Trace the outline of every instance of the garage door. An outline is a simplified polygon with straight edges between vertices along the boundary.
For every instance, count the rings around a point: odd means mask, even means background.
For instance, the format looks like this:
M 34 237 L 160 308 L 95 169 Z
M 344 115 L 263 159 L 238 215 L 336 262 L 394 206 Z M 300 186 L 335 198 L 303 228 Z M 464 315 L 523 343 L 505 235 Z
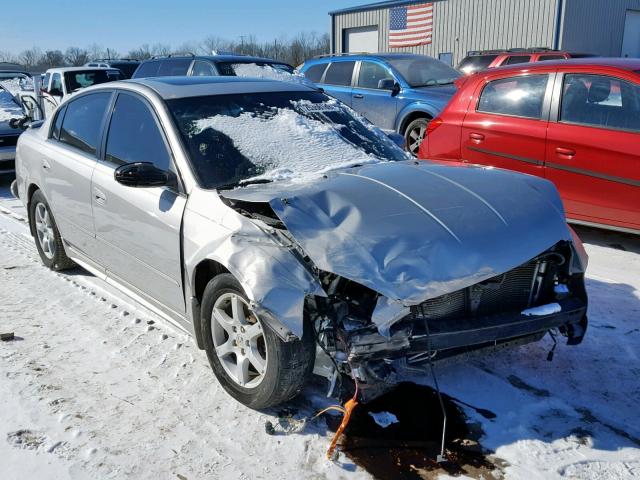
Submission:
M 347 53 L 358 52 L 378 52 L 378 25 L 371 26 L 343 29 L 343 52 Z

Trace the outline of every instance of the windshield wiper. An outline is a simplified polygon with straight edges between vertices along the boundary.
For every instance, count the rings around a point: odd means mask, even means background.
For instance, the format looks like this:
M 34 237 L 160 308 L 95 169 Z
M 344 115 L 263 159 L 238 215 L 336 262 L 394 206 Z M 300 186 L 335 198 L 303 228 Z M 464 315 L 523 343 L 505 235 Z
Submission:
M 243 187 L 254 184 L 263 184 L 272 183 L 273 181 L 272 179 L 262 178 L 254 179 L 241 180 L 237 182 L 233 182 L 225 184 L 220 185 L 215 188 L 218 190 L 225 190 L 234 188 L 239 187 Z

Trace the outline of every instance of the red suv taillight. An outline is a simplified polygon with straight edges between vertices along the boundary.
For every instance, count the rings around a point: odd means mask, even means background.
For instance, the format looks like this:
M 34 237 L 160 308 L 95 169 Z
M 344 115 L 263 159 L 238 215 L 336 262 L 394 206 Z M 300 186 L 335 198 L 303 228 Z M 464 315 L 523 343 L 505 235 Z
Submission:
M 428 136 L 440 126 L 444 123 L 441 117 L 436 117 L 428 123 L 426 130 L 426 135 Z

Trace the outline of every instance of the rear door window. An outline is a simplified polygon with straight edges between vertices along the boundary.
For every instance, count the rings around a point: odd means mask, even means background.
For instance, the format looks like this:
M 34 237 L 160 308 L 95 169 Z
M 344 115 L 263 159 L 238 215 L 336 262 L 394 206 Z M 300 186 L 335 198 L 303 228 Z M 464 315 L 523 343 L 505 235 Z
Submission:
M 560 115 L 560 122 L 572 123 L 611 129 L 628 130 L 636 132 L 640 132 L 640 86 L 613 77 L 583 74 L 567 74 L 564 79 L 563 94 Z
M 347 86 L 351 85 L 352 78 L 355 62 L 351 61 L 346 61 L 344 62 L 334 62 L 330 64 L 325 75 L 324 83 L 332 85 Z
M 170 156 L 164 138 L 154 114 L 145 102 L 133 95 L 121 93 L 117 98 L 111 118 L 108 134 L 106 149 L 106 160 L 117 165 L 136 162 L 150 162 L 162 170 L 170 170 Z
M 501 79 L 490 82 L 483 88 L 478 104 L 477 111 L 487 113 L 506 115 L 535 119 L 541 119 L 548 79 L 548 75 L 533 75 L 531 76 L 518 76 Z
M 158 71 L 158 76 L 186 76 L 191 64 L 192 60 L 191 58 L 172 58 L 163 60 Z
M 59 141 L 76 148 L 90 155 L 95 155 L 100 137 L 102 123 L 107 106 L 111 97 L 111 92 L 101 92 L 86 95 L 76 99 L 68 103 L 66 113 L 64 117 L 59 137 Z
M 312 82 L 317 83 L 321 81 L 323 73 L 328 65 L 326 63 L 313 65 L 306 70 L 304 74 L 306 78 Z
M 509 56 L 503 63 L 502 65 L 512 65 L 516 64 L 527 63 L 531 61 L 531 56 L 529 55 L 512 55 L 514 56 Z

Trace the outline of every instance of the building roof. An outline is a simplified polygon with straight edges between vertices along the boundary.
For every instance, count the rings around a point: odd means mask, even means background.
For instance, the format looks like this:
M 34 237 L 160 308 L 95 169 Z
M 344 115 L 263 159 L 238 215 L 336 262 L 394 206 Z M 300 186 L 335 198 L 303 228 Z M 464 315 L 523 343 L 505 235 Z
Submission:
M 414 4 L 424 2 L 424 0 L 407 0 L 401 1 L 384 1 L 367 4 L 331 11 L 330 10 L 329 15 L 333 16 L 339 14 L 351 13 L 356 12 L 370 10 L 390 8 L 395 7 Z M 430 0 L 433 1 L 439 1 L 437 0 Z

